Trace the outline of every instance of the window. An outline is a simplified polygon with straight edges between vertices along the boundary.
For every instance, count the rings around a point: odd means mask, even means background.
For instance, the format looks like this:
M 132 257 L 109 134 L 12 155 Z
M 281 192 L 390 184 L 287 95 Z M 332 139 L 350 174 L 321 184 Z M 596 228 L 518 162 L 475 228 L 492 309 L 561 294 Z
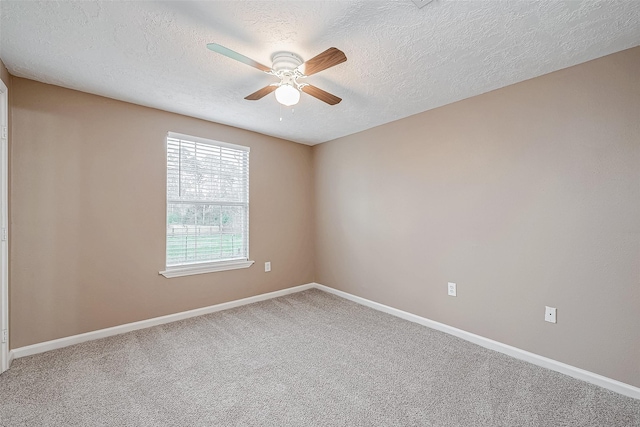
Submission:
M 216 141 L 169 132 L 167 138 L 167 213 L 166 236 L 166 270 L 160 273 L 166 277 L 170 277 L 249 267 L 253 262 L 248 260 L 249 182 L 249 148 Z

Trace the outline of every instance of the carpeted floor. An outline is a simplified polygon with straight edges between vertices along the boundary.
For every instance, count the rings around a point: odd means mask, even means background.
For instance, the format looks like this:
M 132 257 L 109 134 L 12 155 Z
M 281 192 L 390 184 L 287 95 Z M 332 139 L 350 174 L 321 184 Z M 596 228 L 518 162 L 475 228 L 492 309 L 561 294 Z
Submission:
M 317 290 L 312 290 L 192 319 L 86 343 L 14 361 L 11 369 L 0 376 L 0 425 L 5 426 L 546 426 L 640 426 L 640 402 L 483 348 L 451 336 L 373 310 Z

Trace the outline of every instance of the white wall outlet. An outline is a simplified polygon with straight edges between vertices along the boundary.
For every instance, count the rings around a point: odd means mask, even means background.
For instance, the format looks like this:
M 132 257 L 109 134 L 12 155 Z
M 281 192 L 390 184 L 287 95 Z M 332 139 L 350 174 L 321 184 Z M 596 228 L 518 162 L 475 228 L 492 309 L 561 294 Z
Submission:
M 448 282 L 448 295 L 451 296 L 457 296 L 457 290 L 456 283 Z
M 265 272 L 270 272 L 271 270 L 271 262 L 265 262 Z
M 545 308 L 545 321 L 553 323 L 556 323 L 556 308 L 555 308 L 547 306 Z

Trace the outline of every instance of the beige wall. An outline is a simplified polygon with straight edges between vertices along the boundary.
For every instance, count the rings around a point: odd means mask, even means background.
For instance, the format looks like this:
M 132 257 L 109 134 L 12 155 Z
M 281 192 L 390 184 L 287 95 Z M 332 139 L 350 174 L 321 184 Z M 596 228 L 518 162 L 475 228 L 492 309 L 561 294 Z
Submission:
M 316 206 L 316 281 L 327 285 L 640 387 L 640 78 L 640 48 L 635 48 L 314 147 Z M 545 304 L 558 308 L 558 324 L 543 322 Z M 447 281 L 458 283 L 458 297 L 447 297 Z
M 14 77 L 12 83 L 13 148 L 11 158 L 11 262 L 12 282 L 10 332 L 12 348 L 246 297 L 311 282 L 314 273 L 312 156 L 310 147 L 234 128 Z M 157 273 L 165 267 L 165 138 L 167 130 L 251 146 L 250 203 L 250 257 L 257 263 L 247 269 L 167 279 Z M 272 272 L 264 273 L 264 261 L 272 261 Z

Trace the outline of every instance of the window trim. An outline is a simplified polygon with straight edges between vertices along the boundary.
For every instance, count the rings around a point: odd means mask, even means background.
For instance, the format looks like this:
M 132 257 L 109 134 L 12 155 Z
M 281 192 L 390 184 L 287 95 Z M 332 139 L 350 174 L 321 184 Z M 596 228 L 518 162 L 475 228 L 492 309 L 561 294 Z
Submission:
M 249 201 L 247 199 L 247 234 L 245 237 L 247 258 L 228 259 L 217 261 L 196 262 L 192 263 L 174 266 L 167 266 L 166 230 L 165 233 L 165 270 L 159 272 L 159 274 L 167 278 L 171 278 L 192 275 L 215 272 L 247 268 L 254 264 L 254 261 L 249 259 Z M 250 153 L 250 147 L 242 146 L 205 138 L 173 132 L 167 132 L 165 139 L 165 156 L 167 156 L 167 148 L 168 138 L 181 139 L 203 144 L 218 146 L 246 152 Z M 166 215 L 169 199 L 165 193 L 165 215 Z M 167 180 L 166 175 L 167 170 L 165 157 L 165 185 Z M 167 224 L 167 217 L 165 216 L 165 228 Z
M 160 271 L 159 274 L 167 278 L 171 278 L 192 275 L 230 270 L 247 268 L 254 264 L 254 260 L 237 259 L 239 260 L 231 260 L 217 261 L 205 263 L 196 263 L 189 265 L 184 265 L 172 267 L 167 267 L 165 271 Z

